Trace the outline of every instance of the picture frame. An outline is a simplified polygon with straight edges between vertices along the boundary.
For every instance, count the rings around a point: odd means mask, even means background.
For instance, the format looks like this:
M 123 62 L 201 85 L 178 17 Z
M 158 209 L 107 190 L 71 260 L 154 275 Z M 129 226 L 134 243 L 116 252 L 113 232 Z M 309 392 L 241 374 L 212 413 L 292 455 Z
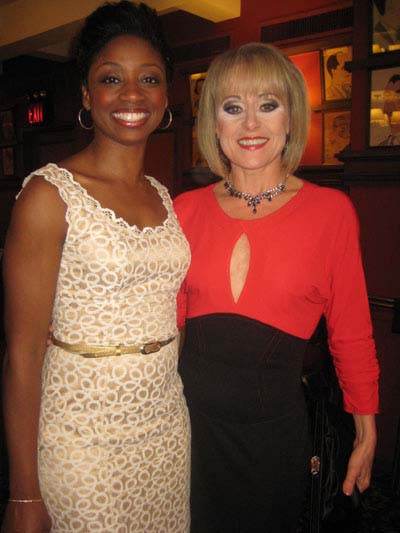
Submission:
M 307 91 L 309 102 L 311 108 L 309 133 L 307 143 L 301 161 L 301 166 L 312 166 L 322 164 L 323 150 L 323 117 L 320 111 L 322 104 L 322 72 L 321 68 L 322 64 L 322 53 L 320 48 L 314 50 L 293 54 L 289 54 L 288 57 L 291 61 L 302 73 L 306 83 Z
M 382 53 L 394 51 L 400 49 L 400 0 L 371 0 L 371 17 L 372 21 L 371 26 L 371 30 L 372 53 Z
M 190 83 L 190 96 L 192 112 L 193 123 L 192 132 L 192 167 L 208 167 L 207 161 L 205 160 L 200 151 L 198 146 L 196 128 L 195 123 L 198 112 L 199 103 L 201 94 L 202 87 L 207 74 L 206 72 L 199 72 L 191 74 L 189 79 Z
M 371 147 L 396 146 L 400 146 L 400 66 L 371 70 L 370 89 L 369 145 Z
M 14 121 L 13 110 L 11 109 L 7 109 L 3 110 L 0 110 L 0 145 L 8 144 L 12 144 L 16 142 L 16 138 Z
M 328 111 L 324 113 L 324 145 L 323 164 L 326 165 L 336 165 L 343 164 L 336 158 L 336 154 L 349 147 L 350 143 L 350 130 L 351 114 L 350 110 L 336 110 L 334 111 Z
M 11 146 L 1 148 L 2 164 L 2 172 L 4 177 L 10 177 L 14 176 L 15 172 L 15 159 L 14 148 L 15 147 Z
M 201 94 L 202 87 L 206 77 L 207 73 L 205 72 L 195 73 L 190 75 L 190 95 L 192 111 L 192 117 L 196 117 L 198 112 L 198 108 Z
M 352 46 L 341 46 L 333 48 L 324 49 L 322 54 L 323 62 L 323 83 L 324 87 L 323 92 L 325 101 L 346 100 L 351 98 L 352 80 L 351 72 L 347 69 L 346 64 L 352 60 Z

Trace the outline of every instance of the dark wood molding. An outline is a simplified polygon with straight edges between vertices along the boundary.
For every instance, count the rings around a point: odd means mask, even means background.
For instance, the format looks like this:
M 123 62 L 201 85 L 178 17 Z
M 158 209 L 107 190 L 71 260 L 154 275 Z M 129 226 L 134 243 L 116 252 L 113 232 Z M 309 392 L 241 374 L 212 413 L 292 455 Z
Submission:
M 370 54 L 367 58 L 355 61 L 351 61 L 346 64 L 346 68 L 351 71 L 354 72 L 367 69 L 368 70 L 374 69 L 395 67 L 400 64 L 400 50 L 395 51 L 377 54 Z
M 362 180 L 382 182 L 385 181 L 396 182 L 400 181 L 400 147 L 375 147 L 359 151 L 343 151 L 338 155 L 338 159 L 344 163 L 344 169 L 343 178 L 346 180 Z
M 288 21 L 270 25 L 263 26 L 261 29 L 261 41 L 275 43 L 287 40 L 297 40 L 301 39 L 303 41 L 311 36 L 318 34 L 322 34 L 329 32 L 341 30 L 352 27 L 353 23 L 353 7 L 337 10 L 301 18 L 296 18 Z
M 230 35 L 218 37 L 183 45 L 173 48 L 172 53 L 174 61 L 177 65 L 187 62 L 202 60 L 208 60 L 225 51 L 230 48 Z
M 317 113 L 325 111 L 330 111 L 330 110 L 334 111 L 351 110 L 351 99 L 344 99 L 342 100 L 326 101 L 320 105 L 316 105 L 311 108 L 312 112 L 317 112 Z
M 301 166 L 295 173 L 298 177 L 322 186 L 330 187 L 342 190 L 346 192 L 348 191 L 348 187 L 343 179 L 343 165 L 319 165 L 315 166 Z

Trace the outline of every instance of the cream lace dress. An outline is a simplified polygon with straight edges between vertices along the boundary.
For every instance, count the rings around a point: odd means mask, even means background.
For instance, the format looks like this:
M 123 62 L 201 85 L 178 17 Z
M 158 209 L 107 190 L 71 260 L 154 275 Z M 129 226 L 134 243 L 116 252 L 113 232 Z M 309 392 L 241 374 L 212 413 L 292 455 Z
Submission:
M 180 378 L 177 372 L 177 338 L 156 353 L 148 355 L 138 354 L 91 359 L 72 354 L 54 346 L 47 350 L 43 370 L 39 444 L 39 468 L 42 493 L 53 522 L 52 533 L 129 533 L 185 533 L 189 531 L 189 465 L 190 426 Z M 68 231 L 63 249 L 53 313 L 54 336 L 63 342 L 94 345 L 140 344 L 176 335 L 176 295 L 189 264 L 190 254 L 188 245 L 175 216 L 167 190 L 152 177 L 147 178 L 157 190 L 168 213 L 163 225 L 141 230 L 116 217 L 113 212 L 100 206 L 73 178 L 70 172 L 52 164 L 34 172 L 54 185 L 67 206 Z

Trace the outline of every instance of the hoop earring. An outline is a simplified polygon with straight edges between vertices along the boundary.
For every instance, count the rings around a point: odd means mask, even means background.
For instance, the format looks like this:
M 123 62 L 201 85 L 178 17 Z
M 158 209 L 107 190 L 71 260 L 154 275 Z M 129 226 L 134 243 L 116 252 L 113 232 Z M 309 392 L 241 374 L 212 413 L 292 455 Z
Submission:
M 83 123 L 82 118 L 82 112 L 87 111 L 83 106 L 79 111 L 78 114 L 78 121 L 81 127 L 86 130 L 92 130 L 94 127 L 93 121 L 91 126 L 87 126 Z
M 166 112 L 168 113 L 168 120 L 166 125 L 162 127 L 160 126 L 159 125 L 159 129 L 163 130 L 167 130 L 170 126 L 172 122 L 173 118 L 172 112 L 171 111 L 169 107 L 167 107 L 165 111 Z

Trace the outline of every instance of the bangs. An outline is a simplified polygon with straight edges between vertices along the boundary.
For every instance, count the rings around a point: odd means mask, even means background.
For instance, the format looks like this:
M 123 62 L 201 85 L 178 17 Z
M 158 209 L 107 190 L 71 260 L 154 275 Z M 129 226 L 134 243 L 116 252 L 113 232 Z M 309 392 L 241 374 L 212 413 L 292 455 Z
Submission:
M 251 57 L 232 57 L 228 64 L 221 68 L 215 79 L 215 105 L 220 104 L 222 100 L 228 96 L 233 95 L 260 94 L 265 93 L 272 94 L 288 106 L 289 95 L 286 80 L 286 74 L 280 65 L 273 60 L 275 58 L 269 58 L 251 55 Z

